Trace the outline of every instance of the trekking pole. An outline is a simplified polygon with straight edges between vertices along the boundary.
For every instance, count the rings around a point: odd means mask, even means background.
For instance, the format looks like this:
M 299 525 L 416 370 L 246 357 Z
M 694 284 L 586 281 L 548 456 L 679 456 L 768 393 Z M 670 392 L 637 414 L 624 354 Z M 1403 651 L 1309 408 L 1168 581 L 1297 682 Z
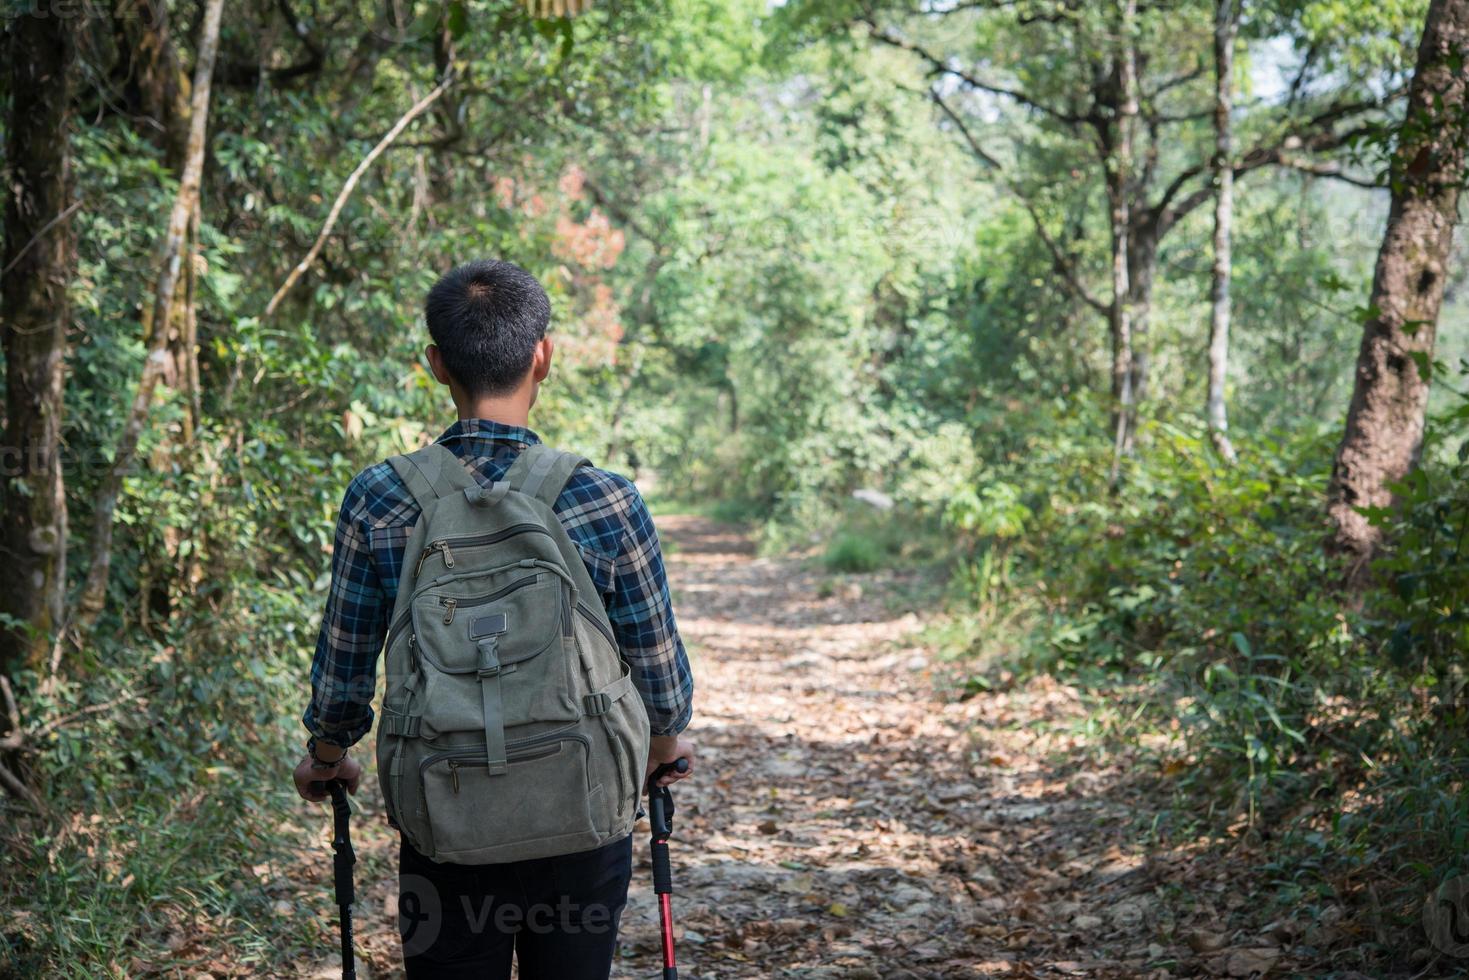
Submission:
M 353 867 L 355 863 L 355 855 L 350 838 L 350 810 L 345 782 L 334 780 L 329 783 L 313 782 L 312 789 L 316 792 L 330 791 L 334 816 L 334 836 L 332 844 L 334 851 L 334 892 L 339 911 L 342 968 L 342 980 L 356 980 L 353 944 L 352 908 L 354 901 Z
M 660 765 L 649 778 L 648 787 L 652 861 L 655 893 L 658 897 L 663 958 L 662 980 L 677 980 L 671 905 L 672 885 L 668 841 L 671 836 L 674 805 L 670 787 L 657 785 L 660 779 L 671 772 L 685 773 L 689 770 L 689 761 L 681 757 L 674 762 Z

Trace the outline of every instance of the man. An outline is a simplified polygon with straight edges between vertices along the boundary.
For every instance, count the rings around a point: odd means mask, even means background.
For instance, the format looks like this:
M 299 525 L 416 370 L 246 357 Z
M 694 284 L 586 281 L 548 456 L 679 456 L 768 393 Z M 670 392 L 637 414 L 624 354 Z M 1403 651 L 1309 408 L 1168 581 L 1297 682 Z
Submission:
M 493 865 L 440 864 L 418 853 L 405 837 L 400 846 L 401 924 L 408 977 L 509 978 L 513 953 L 519 957 L 521 980 L 606 978 L 615 949 L 617 925 L 631 874 L 631 837 L 625 837 L 590 851 Z M 312 739 L 293 776 L 300 796 L 316 803 L 324 798 L 310 783 L 340 779 L 355 793 L 362 767 L 347 752 L 372 727 L 371 691 L 403 568 L 405 546 L 422 510 L 390 464 L 382 461 L 357 475 L 347 489 L 336 529 L 332 582 L 312 668 L 312 698 L 303 719 Z M 551 312 L 546 294 L 534 277 L 507 261 L 476 261 L 447 272 L 431 290 L 424 307 L 432 343 L 425 351 L 435 379 L 448 386 L 460 419 L 438 438 L 483 487 L 501 479 L 522 450 L 540 441 L 528 428 L 528 414 L 551 367 L 553 343 L 545 334 Z M 693 758 L 693 745 L 679 736 L 691 717 L 692 677 L 673 614 L 658 540 L 646 506 L 631 480 L 584 465 L 572 472 L 553 510 L 567 532 L 599 593 L 652 730 L 647 772 L 664 763 Z M 689 774 L 671 773 L 660 780 L 664 785 Z

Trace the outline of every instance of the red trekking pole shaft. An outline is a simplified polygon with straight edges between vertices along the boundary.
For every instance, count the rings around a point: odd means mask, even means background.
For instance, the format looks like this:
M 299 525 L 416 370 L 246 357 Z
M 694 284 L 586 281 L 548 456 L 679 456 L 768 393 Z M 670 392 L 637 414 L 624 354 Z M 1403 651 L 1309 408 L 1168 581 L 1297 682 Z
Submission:
M 674 807 L 672 795 L 668 787 L 657 785 L 659 779 L 671 772 L 685 773 L 689 767 L 688 759 L 680 759 L 660 766 L 649 777 L 648 787 L 651 836 L 651 853 L 654 881 L 654 892 L 658 896 L 663 963 L 662 980 L 677 980 L 671 904 L 672 885 L 668 841 L 671 836 Z

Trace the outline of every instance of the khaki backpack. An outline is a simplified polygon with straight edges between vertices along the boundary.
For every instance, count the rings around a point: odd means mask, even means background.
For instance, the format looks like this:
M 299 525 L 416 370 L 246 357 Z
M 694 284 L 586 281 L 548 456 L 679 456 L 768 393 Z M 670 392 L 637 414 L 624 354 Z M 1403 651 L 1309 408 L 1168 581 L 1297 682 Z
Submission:
M 607 615 L 578 551 L 552 509 L 563 487 L 583 458 L 537 444 L 523 451 L 500 482 L 482 488 L 451 451 L 438 444 L 388 460 L 423 510 L 404 551 L 402 576 L 385 647 L 386 689 L 377 738 L 378 765 L 389 816 L 416 850 L 434 861 L 470 864 L 513 861 L 590 850 L 631 832 L 651 737 L 648 717 L 617 646 Z

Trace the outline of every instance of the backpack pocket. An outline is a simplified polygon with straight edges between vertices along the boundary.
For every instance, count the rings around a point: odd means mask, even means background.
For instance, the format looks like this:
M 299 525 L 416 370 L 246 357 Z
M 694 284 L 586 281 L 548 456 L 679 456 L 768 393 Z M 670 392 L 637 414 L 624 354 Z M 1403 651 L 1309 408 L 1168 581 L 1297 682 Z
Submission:
M 570 590 L 559 576 L 540 569 L 513 566 L 493 572 L 436 582 L 413 599 L 417 651 L 422 676 L 423 732 L 426 737 L 485 728 L 485 723 L 480 674 L 486 657 L 492 656 L 497 667 L 498 696 L 504 728 L 530 722 L 574 721 L 580 714 L 573 696 L 576 686 L 563 635 Z
M 474 749 L 443 752 L 425 757 L 419 765 L 435 859 L 468 863 L 534 858 L 543 847 L 560 853 L 583 837 L 588 848 L 598 845 L 603 837 L 593 822 L 594 801 L 599 801 L 603 787 L 588 785 L 589 739 L 572 731 L 510 750 L 506 774 L 489 775 L 484 751 Z

